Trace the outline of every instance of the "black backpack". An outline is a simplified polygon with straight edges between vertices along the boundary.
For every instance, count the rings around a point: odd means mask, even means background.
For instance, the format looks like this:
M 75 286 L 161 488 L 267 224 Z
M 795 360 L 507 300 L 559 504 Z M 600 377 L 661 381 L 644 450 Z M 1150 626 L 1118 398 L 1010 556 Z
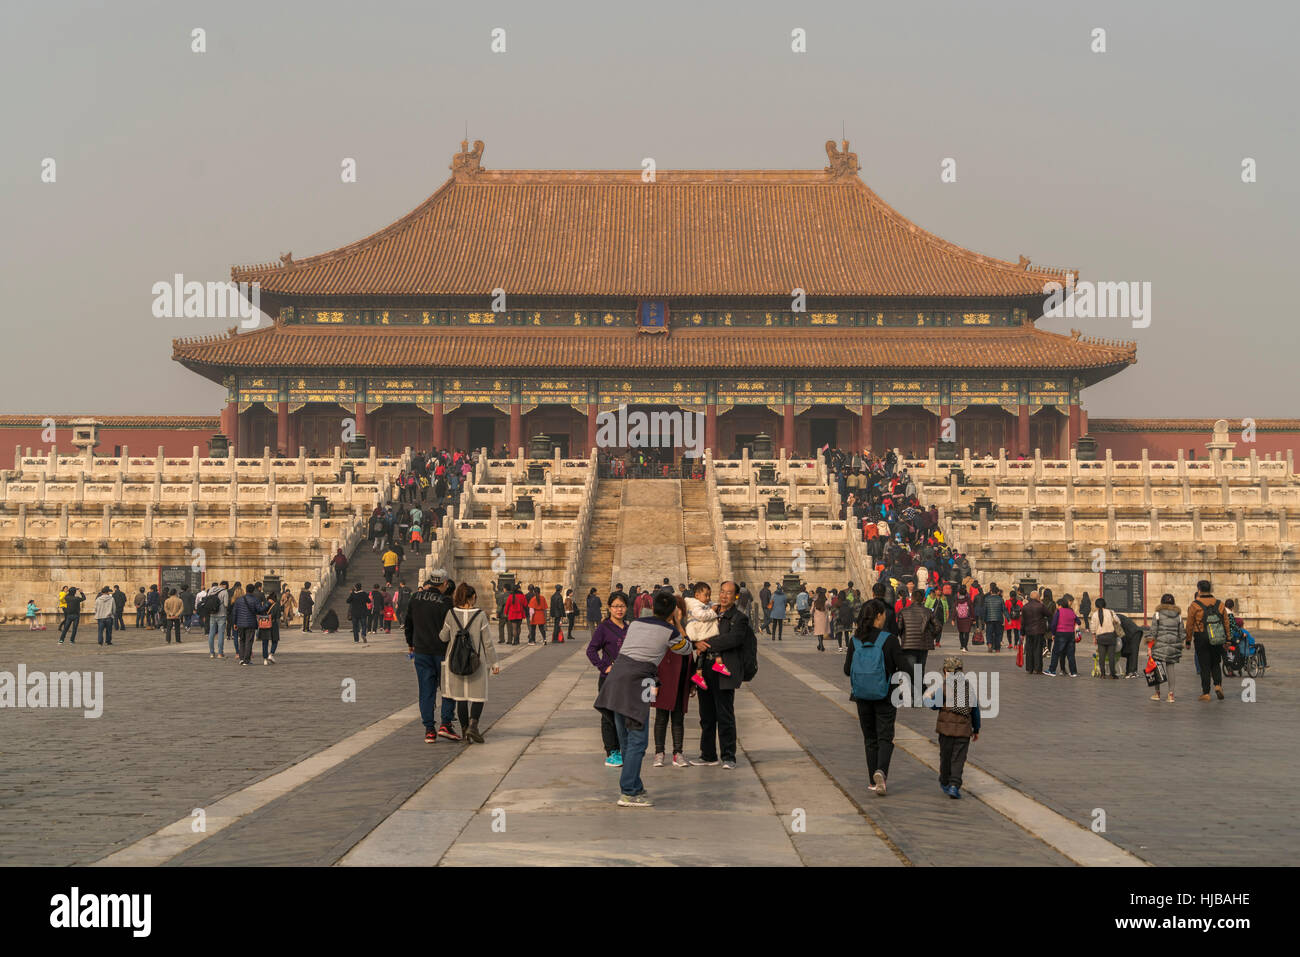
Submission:
M 448 659 L 448 669 L 453 674 L 464 677 L 474 675 L 481 665 L 481 657 L 474 647 L 473 639 L 469 631 L 470 624 L 478 617 L 480 610 L 476 609 L 469 618 L 455 633 Z
M 197 613 L 204 616 L 212 615 L 218 611 L 220 606 L 220 599 L 218 593 L 208 593 L 200 603 L 196 609 Z

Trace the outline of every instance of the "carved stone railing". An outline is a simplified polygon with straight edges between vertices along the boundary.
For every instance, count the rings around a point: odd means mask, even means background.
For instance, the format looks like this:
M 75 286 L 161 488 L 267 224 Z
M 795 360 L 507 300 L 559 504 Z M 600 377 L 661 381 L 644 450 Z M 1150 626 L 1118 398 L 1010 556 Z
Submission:
M 197 480 L 213 482 L 256 481 L 292 482 L 336 480 L 344 465 L 351 466 L 357 480 L 375 482 L 383 475 L 391 477 L 410 465 L 410 449 L 399 456 L 379 456 L 375 447 L 364 458 L 345 458 L 337 446 L 332 457 L 309 457 L 301 446 L 297 457 L 276 457 L 265 447 L 261 456 L 211 458 L 200 455 L 197 445 L 189 457 L 166 456 L 160 447 L 156 456 L 131 456 L 124 446 L 120 456 L 61 455 L 53 451 L 43 454 L 25 454 L 21 448 L 15 447 L 14 469 L 4 474 L 12 480 L 72 480 L 80 475 L 88 481 L 110 481 L 119 476 L 125 481 L 159 477 L 168 482 Z
M 575 602 L 582 601 L 582 596 L 576 594 L 590 532 L 591 521 L 599 482 L 596 450 L 592 449 L 588 460 L 589 464 L 583 486 L 583 495 L 577 519 L 574 524 L 574 536 L 566 554 L 566 561 L 562 580 L 567 588 L 573 588 L 575 592 Z
M 1245 458 L 1219 457 L 1187 460 L 1180 448 L 1177 459 L 1153 461 L 1144 450 L 1141 460 L 1115 460 L 1108 448 L 1103 459 L 1093 461 L 1079 460 L 1072 449 L 1068 459 L 1045 459 L 1037 449 L 1031 459 L 1009 459 L 1005 449 L 1000 449 L 997 457 L 972 457 L 967 448 L 960 459 L 938 460 L 934 449 L 930 449 L 927 458 L 899 460 L 916 481 L 947 483 L 950 472 L 961 469 L 967 482 L 989 482 L 995 480 L 1018 482 L 1056 481 L 1073 483 L 1104 480 L 1153 481 L 1181 481 L 1185 479 L 1216 481 L 1224 478 L 1255 482 L 1288 483 L 1295 480 L 1293 453 L 1259 456 L 1253 448 Z
M 711 451 L 705 450 L 705 498 L 713 534 L 714 548 L 721 580 L 730 580 L 733 576 L 730 549 L 724 528 L 719 493 Z

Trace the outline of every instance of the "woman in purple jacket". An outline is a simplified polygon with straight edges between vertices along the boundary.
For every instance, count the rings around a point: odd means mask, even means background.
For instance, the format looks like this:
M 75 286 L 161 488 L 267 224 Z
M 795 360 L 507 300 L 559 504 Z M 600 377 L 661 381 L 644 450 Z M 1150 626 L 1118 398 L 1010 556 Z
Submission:
M 1049 628 L 1053 636 L 1052 654 L 1049 668 L 1044 674 L 1048 676 L 1057 676 L 1059 667 L 1066 669 L 1064 673 L 1077 678 L 1077 669 L 1075 663 L 1075 646 L 1078 632 L 1081 626 L 1081 619 L 1071 607 L 1072 597 L 1067 594 L 1062 596 L 1052 617 Z
M 599 624 L 594 631 L 587 649 L 587 656 L 599 673 L 598 690 L 604 685 L 606 676 L 618 654 L 627 632 L 626 616 L 629 604 L 626 596 L 619 591 L 609 595 L 607 603 L 608 617 Z M 601 734 L 606 757 L 605 764 L 609 767 L 622 767 L 622 761 L 617 733 L 612 712 L 601 709 Z

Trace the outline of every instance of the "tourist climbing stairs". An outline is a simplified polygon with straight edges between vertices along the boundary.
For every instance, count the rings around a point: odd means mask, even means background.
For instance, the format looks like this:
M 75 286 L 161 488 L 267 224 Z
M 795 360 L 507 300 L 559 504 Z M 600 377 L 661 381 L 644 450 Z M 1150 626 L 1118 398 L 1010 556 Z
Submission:
M 597 487 L 596 496 L 591 517 L 591 522 L 578 585 L 575 591 L 580 609 L 585 610 L 585 597 L 594 586 L 603 604 L 607 599 L 613 584 L 613 567 L 619 531 L 619 524 L 625 481 L 610 480 L 601 482 Z

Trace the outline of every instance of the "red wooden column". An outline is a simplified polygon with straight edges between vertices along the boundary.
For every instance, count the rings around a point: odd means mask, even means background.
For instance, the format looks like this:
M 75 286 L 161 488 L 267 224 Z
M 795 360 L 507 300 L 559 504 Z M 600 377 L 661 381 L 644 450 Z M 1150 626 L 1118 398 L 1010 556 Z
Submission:
M 444 405 L 441 401 L 433 404 L 432 419 L 432 444 L 434 449 L 440 450 L 447 448 L 445 437 L 445 422 Z
M 277 406 L 277 424 L 276 441 L 277 449 L 284 454 L 288 454 L 289 446 L 289 414 L 287 401 L 278 401 Z
M 1026 404 L 1019 404 L 1018 409 L 1017 450 L 1018 454 L 1027 456 L 1031 454 L 1030 443 L 1030 407 Z
M 598 405 L 590 402 L 587 406 L 586 423 L 586 453 L 589 455 L 597 446 L 598 420 L 599 412 Z
M 356 410 L 354 418 L 356 434 L 365 438 L 368 445 L 373 444 L 367 430 L 367 417 L 364 399 L 356 402 Z
M 783 407 L 783 428 L 782 447 L 789 456 L 793 455 L 795 447 L 795 433 L 794 406 L 786 403 Z
M 859 439 L 858 444 L 860 449 L 864 451 L 872 447 L 872 406 L 869 404 L 864 404 L 860 423 L 859 424 Z
M 522 419 L 521 404 L 513 401 L 510 405 L 510 436 L 509 451 L 511 456 L 515 455 L 518 449 L 523 445 L 522 432 Z
M 715 401 L 706 404 L 705 417 L 704 446 L 716 456 L 718 452 L 717 419 L 717 409 Z
M 1075 447 L 1081 434 L 1081 413 L 1080 406 L 1076 403 L 1069 404 L 1068 425 L 1068 437 L 1067 458 L 1068 456 L 1068 450 Z
M 943 438 L 944 421 L 952 417 L 951 404 L 943 404 L 940 408 L 940 414 L 937 426 L 935 445 L 937 449 L 938 442 Z
M 238 414 L 236 400 L 230 400 L 223 407 L 220 418 L 220 432 L 227 437 L 229 444 L 233 446 L 237 440 Z

